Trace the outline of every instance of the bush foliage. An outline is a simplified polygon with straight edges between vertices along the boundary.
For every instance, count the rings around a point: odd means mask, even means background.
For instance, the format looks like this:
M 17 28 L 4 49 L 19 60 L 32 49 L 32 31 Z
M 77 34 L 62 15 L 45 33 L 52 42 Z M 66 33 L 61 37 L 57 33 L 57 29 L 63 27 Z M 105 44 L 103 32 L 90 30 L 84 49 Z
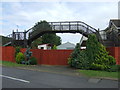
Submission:
M 57 50 L 57 46 L 55 44 L 52 48 L 53 50 Z
M 23 53 L 19 52 L 16 56 L 16 62 L 19 64 L 26 59 L 25 58 L 25 57 Z
M 115 65 L 115 59 L 111 56 L 108 55 L 108 52 L 107 52 L 105 47 L 100 43 L 98 41 L 95 34 L 93 34 L 89 36 L 87 41 L 86 50 L 87 55 L 89 63 L 89 65 L 90 69 L 95 70 L 106 70 L 110 69 L 111 64 L 112 65 Z
M 15 58 L 16 56 L 20 51 L 21 47 L 17 46 L 16 48 L 15 46 Z
M 89 35 L 86 45 L 86 50 L 82 50 L 81 52 L 80 47 L 80 46 L 81 45 L 77 44 L 73 52 L 68 60 L 68 64 L 71 64 L 69 65 L 76 68 L 85 69 L 100 70 L 104 70 L 109 71 L 107 70 L 111 71 L 109 70 L 113 71 L 111 70 L 111 66 L 114 67 L 115 63 L 116 65 L 114 57 L 110 56 L 106 50 L 106 48 L 100 43 L 98 41 L 95 34 L 90 34 L 92 35 Z
M 68 60 L 68 65 L 69 63 L 71 67 L 76 67 L 76 65 L 79 59 L 80 51 L 80 47 L 79 43 L 77 44 L 76 45 L 76 46 L 74 50 L 70 56 L 70 58 Z
M 35 57 L 31 57 L 29 61 L 30 63 L 30 65 L 36 65 L 37 63 L 37 59 Z

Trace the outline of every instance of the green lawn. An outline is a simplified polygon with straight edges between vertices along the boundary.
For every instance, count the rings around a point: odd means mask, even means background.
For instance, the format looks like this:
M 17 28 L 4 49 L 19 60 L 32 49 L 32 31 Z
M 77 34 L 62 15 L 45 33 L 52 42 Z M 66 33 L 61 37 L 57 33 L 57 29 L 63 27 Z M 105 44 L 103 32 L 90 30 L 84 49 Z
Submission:
M 102 71 L 88 70 L 77 70 L 79 73 L 89 77 L 96 77 L 96 78 L 98 77 L 107 78 L 105 77 L 110 78 L 118 79 L 118 72 L 112 72 Z
M 21 66 L 25 66 L 27 65 L 19 64 L 7 61 L 1 61 L 0 59 L 0 64 L 4 66 L 8 66 L 17 67 Z

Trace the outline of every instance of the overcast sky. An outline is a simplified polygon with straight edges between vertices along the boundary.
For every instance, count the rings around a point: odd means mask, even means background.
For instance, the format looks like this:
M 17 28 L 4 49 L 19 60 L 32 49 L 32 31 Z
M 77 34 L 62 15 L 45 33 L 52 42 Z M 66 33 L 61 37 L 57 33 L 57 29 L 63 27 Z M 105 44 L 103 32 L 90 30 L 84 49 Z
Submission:
M 0 32 L 0 35 L 7 35 L 13 32 L 12 31 L 12 30 L 16 30 L 18 27 L 19 31 L 29 30 L 28 29 L 34 26 L 34 24 L 41 20 L 45 20 L 49 22 L 56 21 L 82 21 L 93 27 L 97 29 L 99 28 L 101 30 L 105 29 L 108 26 L 110 18 L 111 19 L 117 19 L 118 17 L 118 2 L 67 2 L 57 1 L 55 2 L 2 2 L 0 3 L 2 7 L 0 7 L 0 11 L 2 11 L 2 16 L 0 16 L 0 25 L 2 25 L 2 32 Z M 75 44 L 76 42 L 77 44 L 80 40 L 81 35 L 79 34 L 56 34 L 59 35 L 62 39 L 62 43 L 64 43 L 68 41 Z

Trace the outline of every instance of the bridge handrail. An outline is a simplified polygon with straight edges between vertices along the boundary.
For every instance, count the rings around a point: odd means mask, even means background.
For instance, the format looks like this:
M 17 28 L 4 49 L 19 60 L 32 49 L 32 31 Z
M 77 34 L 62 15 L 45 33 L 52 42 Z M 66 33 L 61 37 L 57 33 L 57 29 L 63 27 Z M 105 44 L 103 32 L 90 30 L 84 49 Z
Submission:
M 83 24 L 88 27 L 89 27 L 94 30 L 96 31 L 98 30 L 85 23 L 81 21 L 61 21 L 59 22 L 47 22 L 50 23 L 74 23 L 79 24 L 79 23 Z
M 12 38 L 12 34 L 10 34 L 4 37 Z
M 76 23 L 76 25 L 80 23 L 81 23 L 87 26 L 88 27 L 89 27 L 94 30 L 96 31 L 98 30 L 85 23 L 81 21 L 61 21 L 59 22 L 47 22 L 50 24 L 57 23 L 61 24 L 59 23 Z M 29 29 L 25 32 L 28 32 L 33 29 L 33 27 Z

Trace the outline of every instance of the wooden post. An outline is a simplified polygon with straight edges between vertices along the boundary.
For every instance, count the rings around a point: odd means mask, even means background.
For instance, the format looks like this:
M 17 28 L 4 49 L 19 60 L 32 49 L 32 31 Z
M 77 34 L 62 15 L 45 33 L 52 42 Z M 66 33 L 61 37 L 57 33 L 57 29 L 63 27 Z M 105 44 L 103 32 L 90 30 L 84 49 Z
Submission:
M 78 21 L 77 24 L 77 30 L 79 30 L 78 25 Z
M 14 46 L 14 36 L 15 38 L 14 34 L 14 30 L 13 29 L 12 36 L 11 45 Z
M 69 21 L 69 30 L 71 30 L 71 26 Z
M 22 33 L 24 33 L 24 48 L 28 47 L 27 46 L 27 42 L 26 35 L 26 30 Z

